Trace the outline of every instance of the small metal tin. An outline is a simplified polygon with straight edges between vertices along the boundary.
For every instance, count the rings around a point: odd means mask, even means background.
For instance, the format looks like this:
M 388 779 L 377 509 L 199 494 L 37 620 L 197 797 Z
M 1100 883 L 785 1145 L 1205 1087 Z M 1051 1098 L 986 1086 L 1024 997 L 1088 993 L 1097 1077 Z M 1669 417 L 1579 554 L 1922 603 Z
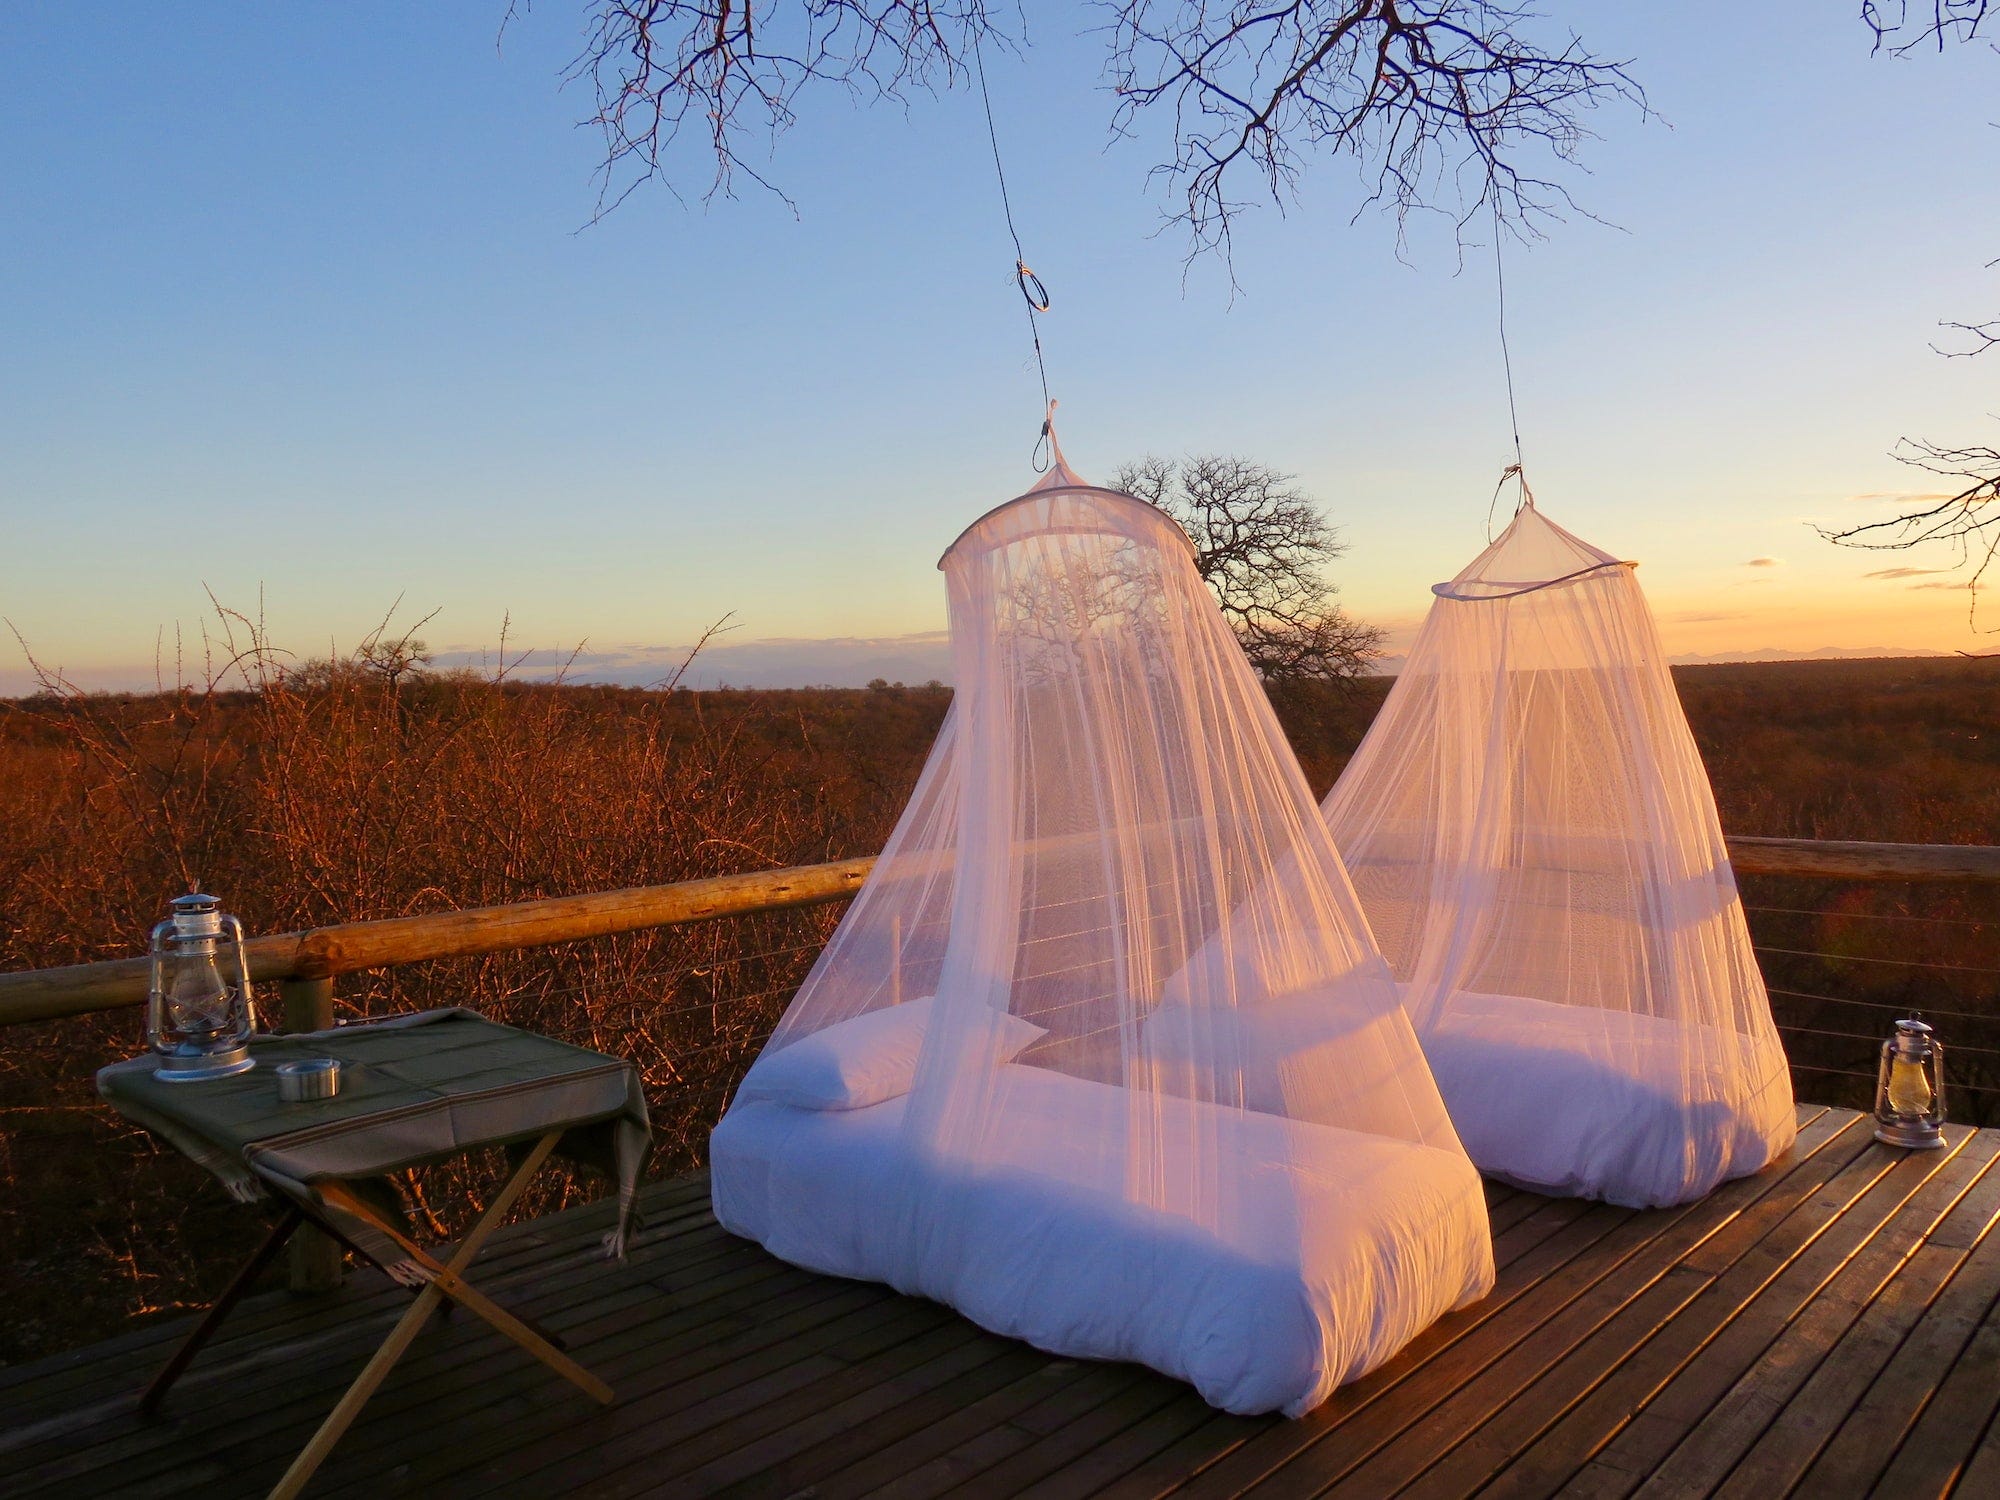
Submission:
M 339 1092 L 341 1065 L 337 1059 L 315 1058 L 279 1064 L 275 1068 L 280 1099 L 287 1102 L 303 1102 L 331 1098 Z

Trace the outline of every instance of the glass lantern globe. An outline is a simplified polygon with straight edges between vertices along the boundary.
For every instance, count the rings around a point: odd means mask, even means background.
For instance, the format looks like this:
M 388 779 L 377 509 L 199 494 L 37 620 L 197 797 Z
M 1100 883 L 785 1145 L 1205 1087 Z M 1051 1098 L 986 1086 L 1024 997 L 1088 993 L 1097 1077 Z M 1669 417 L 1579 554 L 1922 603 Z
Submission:
M 255 1065 L 247 1045 L 255 1027 L 254 1003 L 241 922 L 220 910 L 219 897 L 193 890 L 170 903 L 171 916 L 153 929 L 150 948 L 151 972 L 147 1005 L 147 1038 L 160 1060 L 156 1076 L 166 1082 L 200 1081 L 241 1073 Z
M 1894 1034 L 1882 1045 L 1876 1099 L 1876 1139 L 1902 1148 L 1925 1149 L 1943 1146 L 1944 1092 L 1941 1048 L 1928 1025 L 1914 1018 L 1897 1021 Z

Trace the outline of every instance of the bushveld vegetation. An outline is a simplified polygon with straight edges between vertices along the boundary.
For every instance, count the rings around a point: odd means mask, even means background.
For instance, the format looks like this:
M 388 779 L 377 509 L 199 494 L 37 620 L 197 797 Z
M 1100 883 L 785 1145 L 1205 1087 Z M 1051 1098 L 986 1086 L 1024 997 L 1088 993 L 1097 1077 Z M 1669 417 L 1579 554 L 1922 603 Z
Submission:
M 360 659 L 282 672 L 253 660 L 240 689 L 91 697 L 54 693 L 0 705 L 0 959 L 8 970 L 130 955 L 171 896 L 198 877 L 258 932 L 669 881 L 873 852 L 888 834 L 949 701 L 942 687 L 695 692 L 539 685 L 417 670 L 388 675 Z M 127 1318 L 188 1306 L 211 1294 L 258 1234 L 259 1218 L 94 1103 L 91 1073 L 139 1045 L 136 1012 L 13 1029 L 0 1045 L 0 1292 L 0 1362 L 109 1333 Z M 1680 671 L 1681 689 L 1732 833 L 2000 844 L 2000 662 L 1943 659 L 1704 667 Z M 347 1016 L 451 1002 L 634 1058 L 646 1073 L 666 1172 L 698 1161 L 708 1125 L 838 916 L 838 907 L 683 928 L 344 980 L 337 1004 Z M 1973 1019 L 2000 1009 L 2000 928 L 1991 891 L 1747 882 L 1746 899 L 1795 1062 L 1802 1094 L 1861 1104 L 1873 1040 L 1906 1005 L 1932 1013 L 1954 1052 L 1954 1081 L 2000 1086 L 1974 1047 L 2000 1046 L 2000 1026 Z M 1386 682 L 1274 684 L 1271 696 L 1321 794 L 1373 718 Z M 440 1171 L 412 1184 L 413 1208 L 442 1235 L 460 1219 L 484 1179 Z M 2000 1094 L 1962 1090 L 1953 1104 L 1958 1119 L 2000 1118 Z M 551 1177 L 537 1209 L 594 1189 Z

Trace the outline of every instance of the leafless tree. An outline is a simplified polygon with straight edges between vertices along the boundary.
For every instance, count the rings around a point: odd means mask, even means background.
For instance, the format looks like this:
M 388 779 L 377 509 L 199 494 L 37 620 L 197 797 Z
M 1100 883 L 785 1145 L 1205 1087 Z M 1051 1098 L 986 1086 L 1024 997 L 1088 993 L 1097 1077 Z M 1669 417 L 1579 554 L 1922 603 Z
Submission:
M 401 600 L 354 650 L 353 659 L 356 666 L 380 678 L 392 695 L 399 695 L 404 678 L 429 666 L 433 659 L 430 649 L 416 634 L 442 611 L 436 608 L 399 634 L 392 634 L 392 617 Z
M 1246 177 L 1281 205 L 1294 189 L 1311 150 L 1349 158 L 1362 174 L 1367 203 L 1385 203 L 1400 221 L 1416 208 L 1436 208 L 1454 215 L 1461 229 L 1485 209 L 1527 234 L 1577 205 L 1553 172 L 1575 164 L 1591 109 L 1620 100 L 1644 110 L 1645 96 L 1623 62 L 1601 60 L 1571 31 L 1539 39 L 1535 5 L 1496 0 L 1241 0 L 1213 6 L 1123 0 L 1112 29 L 1111 72 L 1120 103 L 1115 125 L 1130 133 L 1155 108 L 1172 115 L 1172 154 L 1154 172 L 1172 183 L 1170 217 L 1186 226 L 1195 249 L 1228 248 L 1232 217 L 1244 203 L 1232 185 Z
M 587 44 L 568 69 L 569 81 L 587 81 L 596 94 L 592 123 L 603 132 L 605 151 L 600 180 L 599 213 L 610 210 L 646 181 L 660 180 L 674 188 L 674 153 L 686 132 L 698 135 L 697 153 L 710 160 L 713 176 L 704 196 L 730 195 L 738 173 L 776 192 L 746 156 L 754 139 L 770 140 L 794 123 L 797 98 L 814 85 L 833 85 L 860 97 L 899 99 L 960 81 L 981 38 L 997 32 L 986 0 L 589 0 Z
M 1171 145 L 1155 172 L 1170 183 L 1171 217 L 1188 228 L 1196 249 L 1227 246 L 1239 178 L 1252 178 L 1280 201 L 1294 188 L 1309 152 L 1322 149 L 1358 162 L 1370 194 L 1402 216 L 1417 207 L 1443 207 L 1463 223 L 1488 206 L 1524 230 L 1575 205 L 1553 172 L 1575 161 L 1590 109 L 1613 100 L 1645 105 L 1624 63 L 1598 59 L 1567 29 L 1544 38 L 1533 0 L 1249 0 L 1194 6 L 1179 0 L 1098 0 L 1107 22 L 1115 130 L 1134 135 L 1156 113 L 1172 117 Z M 605 145 L 600 211 L 610 209 L 644 181 L 681 177 L 675 150 L 687 135 L 713 169 L 707 194 L 728 193 L 738 174 L 771 188 L 747 153 L 794 123 L 801 94 L 826 83 L 856 95 L 899 99 L 971 78 L 981 42 L 1014 47 L 1023 30 L 1011 5 L 961 0 L 588 0 L 588 37 L 568 76 L 591 84 Z
M 1872 550 L 1903 550 L 1936 543 L 1956 551 L 1958 567 L 1968 567 L 1968 622 L 1976 629 L 1980 586 L 2000 550 L 2000 447 L 1948 445 L 1903 438 L 1892 452 L 1900 461 L 1949 481 L 1954 488 L 1944 496 L 1927 496 L 1920 506 L 1888 519 L 1837 529 L 1820 528 L 1821 535 L 1839 544 Z M 1902 56 L 1922 47 L 1974 42 L 2000 28 L 2000 0 L 1932 0 L 1926 5 L 1906 0 L 1862 0 L 1862 18 L 1875 34 L 1876 50 Z M 1951 346 L 1933 348 L 1948 358 L 1971 358 L 2000 347 L 2000 318 L 1981 322 L 1946 321 L 1940 325 L 1955 337 Z
M 1195 544 L 1197 570 L 1213 592 L 1258 673 L 1269 680 L 1344 680 L 1364 673 L 1378 653 L 1381 630 L 1353 619 L 1334 600 L 1335 591 L 1324 575 L 1325 566 L 1345 550 L 1336 532 L 1311 497 L 1294 485 L 1294 477 L 1241 458 L 1209 455 L 1174 461 L 1150 457 L 1121 467 L 1112 486 L 1161 508 L 1181 525 Z

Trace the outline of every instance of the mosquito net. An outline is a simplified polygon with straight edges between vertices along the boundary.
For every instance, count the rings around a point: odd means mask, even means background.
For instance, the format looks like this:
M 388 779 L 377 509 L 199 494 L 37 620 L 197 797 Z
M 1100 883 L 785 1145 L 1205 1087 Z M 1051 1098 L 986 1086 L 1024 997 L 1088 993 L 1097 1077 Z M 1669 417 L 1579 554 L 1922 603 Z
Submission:
M 1229 1410 L 1305 1409 L 1491 1282 L 1483 1199 L 1294 757 L 1173 520 L 1142 501 L 1086 485 L 1059 462 L 1037 489 L 975 521 L 944 555 L 957 693 L 913 797 L 878 862 L 714 1134 L 712 1180 L 722 1222 L 803 1265 L 877 1279 L 951 1303 L 988 1326 L 1066 1353 L 1140 1360 L 1188 1379 Z
M 1794 1121 L 1787 1068 L 1750 942 L 1708 783 L 1632 568 L 1552 524 L 1527 501 L 1503 534 L 1437 595 L 1379 716 L 1324 804 L 1326 816 L 1466 1147 L 1482 1170 L 1542 1188 L 1646 1206 L 1685 1201 L 1763 1165 L 1791 1143 Z

